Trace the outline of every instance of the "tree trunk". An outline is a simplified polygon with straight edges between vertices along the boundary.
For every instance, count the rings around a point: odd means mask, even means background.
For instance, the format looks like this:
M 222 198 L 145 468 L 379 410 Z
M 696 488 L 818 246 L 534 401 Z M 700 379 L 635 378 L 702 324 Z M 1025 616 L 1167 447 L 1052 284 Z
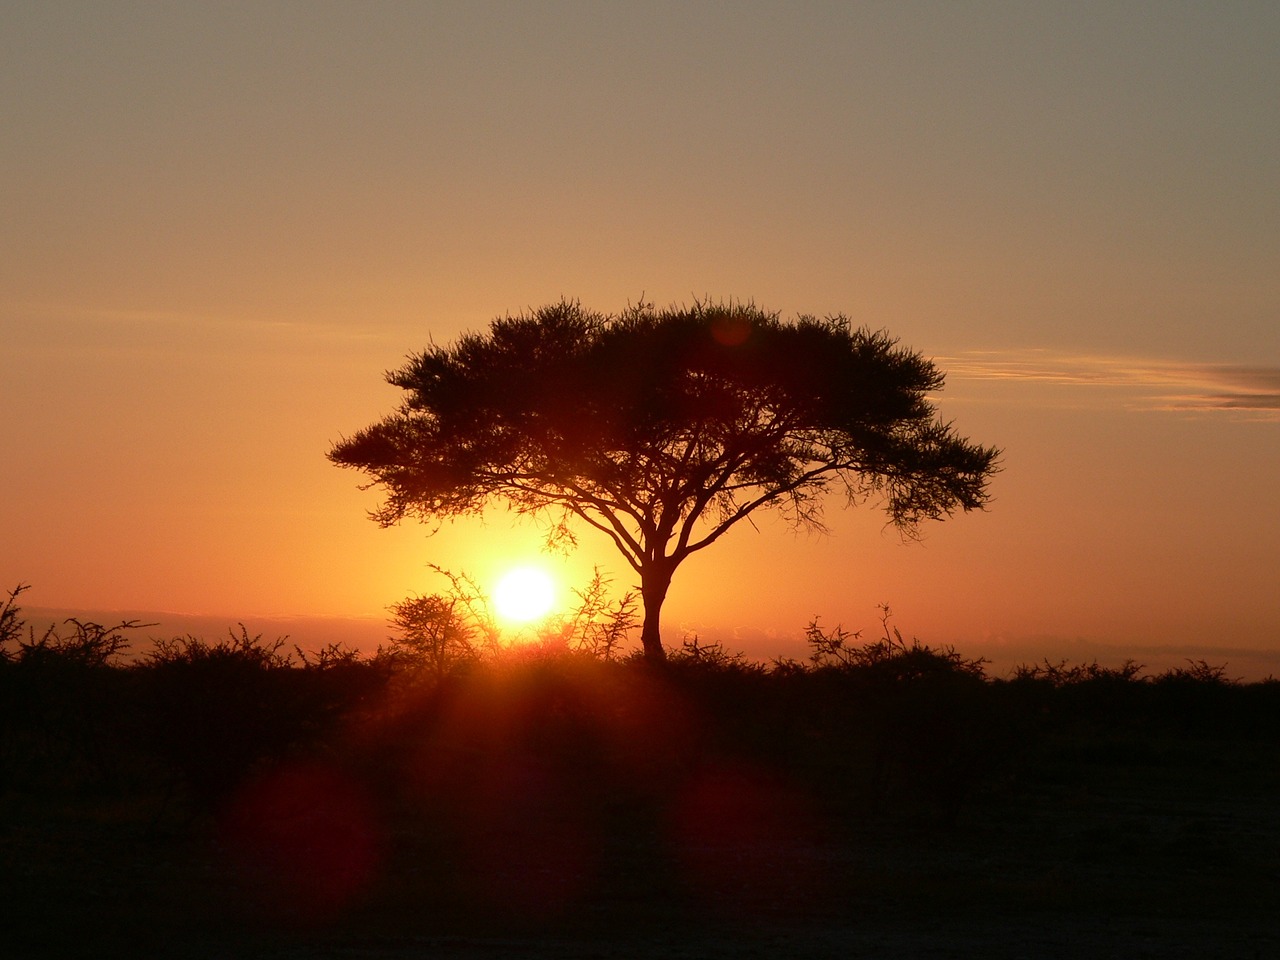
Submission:
M 663 565 L 653 565 L 644 569 L 641 574 L 641 591 L 643 606 L 643 621 L 641 639 L 644 656 L 651 663 L 664 663 L 667 657 L 661 641 L 660 628 L 660 619 L 661 609 L 674 571 Z

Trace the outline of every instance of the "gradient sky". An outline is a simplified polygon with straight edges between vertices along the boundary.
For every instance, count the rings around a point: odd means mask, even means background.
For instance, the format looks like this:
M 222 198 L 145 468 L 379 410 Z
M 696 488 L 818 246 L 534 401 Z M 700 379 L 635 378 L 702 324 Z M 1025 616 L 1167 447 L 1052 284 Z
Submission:
M 875 632 L 877 603 L 888 602 L 902 631 L 976 655 L 1023 648 L 1068 656 L 1083 643 L 1202 651 L 1280 650 L 1280 4 L 1271 2 L 679 3 L 0 2 L 0 314 L 5 453 L 0 458 L 0 585 L 29 582 L 29 606 L 215 614 L 376 617 L 407 594 L 441 588 L 427 562 L 484 577 L 537 550 L 538 532 L 497 512 L 484 524 L 381 530 L 364 517 L 376 497 L 324 458 L 332 442 L 390 411 L 401 393 L 380 378 L 412 351 L 562 295 L 609 312 L 636 300 L 747 299 L 784 313 L 841 314 L 891 332 L 950 372 L 939 406 L 962 434 L 1006 450 L 990 511 L 927 527 L 923 542 L 904 545 L 874 511 L 830 512 L 830 538 L 796 535 L 766 516 L 689 561 L 677 574 L 664 617 L 668 643 L 692 629 L 754 652 L 802 654 L 798 637 L 809 617 Z M 581 582 L 596 563 L 625 584 L 630 572 L 604 541 L 585 540 L 577 556 L 551 564 Z

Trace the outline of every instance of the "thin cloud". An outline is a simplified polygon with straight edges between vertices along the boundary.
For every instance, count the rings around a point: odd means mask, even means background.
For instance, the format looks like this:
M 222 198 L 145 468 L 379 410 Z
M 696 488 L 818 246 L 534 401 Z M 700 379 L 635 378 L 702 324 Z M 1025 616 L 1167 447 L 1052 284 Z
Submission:
M 176 335 L 183 338 L 196 337 L 206 341 L 222 339 L 236 344 L 247 340 L 290 342 L 376 342 L 390 338 L 385 329 L 371 323 L 316 319 L 251 318 L 161 310 L 124 309 L 43 303 L 27 303 L 1 309 L 31 324 L 33 330 L 74 332 L 90 336 L 115 338 L 116 342 L 158 343 L 156 338 Z
M 1038 382 L 1052 384 L 1120 388 L 1134 392 L 1134 404 L 1141 409 L 1244 414 L 1259 420 L 1280 420 L 1280 367 L 1177 361 L 1123 357 L 1057 353 L 1046 350 L 1015 350 L 1007 351 L 972 351 L 936 360 L 952 379 Z

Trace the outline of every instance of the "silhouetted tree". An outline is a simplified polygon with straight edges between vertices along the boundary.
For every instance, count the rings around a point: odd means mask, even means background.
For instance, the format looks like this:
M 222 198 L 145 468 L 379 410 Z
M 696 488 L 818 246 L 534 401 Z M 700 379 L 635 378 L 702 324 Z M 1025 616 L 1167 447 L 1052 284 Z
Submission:
M 440 679 L 456 666 L 476 658 L 477 652 L 473 639 L 474 629 L 458 611 L 460 600 L 456 597 L 434 594 L 425 596 L 412 596 L 393 605 L 391 625 L 397 633 L 387 654 L 393 659 L 428 670 L 436 679 Z
M 551 518 L 549 542 L 571 541 L 573 517 L 608 536 L 639 575 L 643 609 L 642 644 L 647 658 L 662 660 L 659 613 L 676 568 L 760 507 L 775 507 L 795 525 L 822 529 L 823 496 L 834 487 L 853 505 L 878 495 L 894 524 L 910 535 L 921 521 L 983 506 L 998 452 L 957 437 L 925 396 L 944 384 L 932 363 L 883 333 L 856 329 L 842 316 L 785 320 L 751 305 L 701 303 L 659 310 L 646 303 L 606 317 L 565 301 L 522 315 L 494 320 L 487 333 L 469 333 L 450 346 L 432 345 L 386 378 L 409 394 L 395 413 L 335 445 L 328 456 L 336 464 L 359 468 L 385 489 L 387 499 L 371 516 L 385 526 L 411 515 L 430 520 L 480 512 L 494 500 L 504 500 L 518 512 Z

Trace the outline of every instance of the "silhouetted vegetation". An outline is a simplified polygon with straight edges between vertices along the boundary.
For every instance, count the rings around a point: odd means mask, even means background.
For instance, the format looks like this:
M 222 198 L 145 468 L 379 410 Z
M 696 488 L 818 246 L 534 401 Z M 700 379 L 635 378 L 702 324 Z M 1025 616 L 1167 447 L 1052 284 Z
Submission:
M 140 623 L 104 627 L 72 621 L 37 637 L 24 625 L 14 590 L 0 614 L 0 799 L 10 810 L 42 808 L 60 827 L 127 809 L 119 829 L 135 831 L 132 843 L 197 844 L 197 859 L 229 885 L 201 909 L 288 929 L 455 927 L 524 930 L 559 924 L 743 923 L 752 918 L 838 915 L 849 897 L 890 896 L 898 865 L 873 882 L 850 863 L 888 841 L 924 862 L 971 837 L 1038 830 L 1044 843 L 1066 844 L 1063 824 L 1114 790 L 1127 797 L 1262 797 L 1277 784 L 1274 761 L 1280 753 L 1280 683 L 1242 683 L 1203 661 L 1150 676 L 1138 665 L 1027 664 L 1006 678 L 987 677 L 982 661 L 902 637 L 885 608 L 878 638 L 808 624 L 809 659 L 759 663 L 690 636 L 661 670 L 621 645 L 634 623 L 633 597 L 611 602 L 598 575 L 577 610 L 518 648 L 491 643 L 464 609 L 469 582 L 455 577 L 443 593 L 397 605 L 392 618 L 400 639 L 370 656 L 336 646 L 309 653 L 238 629 L 219 641 L 173 637 L 131 661 L 122 657 Z M 1038 887 L 1007 889 L 984 875 L 983 890 L 1031 903 Z M 1232 846 L 1262 896 L 1276 884 Z M 965 904 L 973 894 L 950 887 L 944 896 Z M 939 881 L 917 873 L 913 882 L 934 889 Z M 1112 821 L 1088 822 L 1105 837 Z M 1182 857 L 1153 845 L 1150 856 Z
M 574 520 L 608 537 L 640 578 L 643 653 L 654 661 L 666 658 L 659 627 L 661 609 L 677 567 L 759 509 L 775 509 L 794 525 L 821 529 L 825 493 L 842 491 L 850 507 L 878 497 L 895 526 L 910 536 L 921 522 L 983 507 L 999 451 L 971 443 L 939 419 L 927 395 L 942 388 L 944 377 L 931 362 L 882 333 L 854 328 L 848 318 L 801 316 L 791 323 L 749 304 L 708 304 L 660 310 L 643 303 L 611 317 L 562 301 L 526 315 L 496 319 L 486 334 L 467 334 L 451 347 L 432 346 L 386 378 L 409 394 L 395 413 L 335 445 L 330 460 L 366 472 L 387 496 L 373 518 L 387 526 L 412 515 L 428 521 L 480 512 L 493 500 L 503 500 L 518 513 L 550 517 L 549 543 L 572 541 Z

